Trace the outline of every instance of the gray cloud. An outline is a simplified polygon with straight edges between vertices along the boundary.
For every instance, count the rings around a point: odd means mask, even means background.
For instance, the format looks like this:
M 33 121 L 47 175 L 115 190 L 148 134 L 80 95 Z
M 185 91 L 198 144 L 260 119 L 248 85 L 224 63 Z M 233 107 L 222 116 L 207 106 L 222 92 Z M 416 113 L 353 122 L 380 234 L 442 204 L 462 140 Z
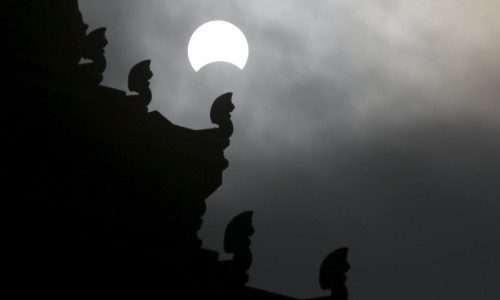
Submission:
M 79 2 L 85 19 L 92 27 L 107 26 L 109 43 L 107 48 L 108 68 L 105 74 L 105 84 L 124 89 L 129 68 L 141 59 L 152 58 L 154 99 L 151 105 L 177 124 L 194 128 L 212 127 L 208 114 L 213 98 L 224 92 L 233 90 L 236 109 L 233 114 L 235 133 L 226 152 L 230 165 L 224 175 L 224 185 L 210 198 L 202 236 L 207 247 L 221 251 L 223 228 L 234 215 L 246 209 L 255 210 L 254 263 L 251 272 L 251 285 L 299 297 L 321 296 L 317 279 L 320 262 L 334 247 L 351 246 L 350 299 L 497 299 L 500 295 L 496 280 L 500 267 L 499 214 L 500 184 L 500 32 L 499 3 L 494 0 L 483 0 L 467 3 L 448 0 L 306 1 L 293 0 L 229 1 L 104 1 L 87 0 Z M 250 45 L 250 58 L 244 71 L 226 64 L 208 65 L 195 74 L 187 59 L 187 43 L 192 32 L 203 22 L 222 18 L 237 25 L 246 35 Z

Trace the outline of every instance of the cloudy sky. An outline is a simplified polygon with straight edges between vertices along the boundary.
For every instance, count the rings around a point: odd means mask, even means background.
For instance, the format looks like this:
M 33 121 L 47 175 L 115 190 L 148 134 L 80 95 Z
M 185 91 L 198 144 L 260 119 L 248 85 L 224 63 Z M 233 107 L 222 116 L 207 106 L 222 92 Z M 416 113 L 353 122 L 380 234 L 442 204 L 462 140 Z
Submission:
M 352 269 L 349 274 L 350 299 L 425 300 L 500 299 L 500 251 L 500 2 L 493 0 L 464 1 L 460 0 L 213 0 L 80 0 L 80 6 L 86 22 L 93 28 L 106 26 L 109 43 L 106 49 L 108 64 L 104 84 L 125 90 L 129 68 L 143 59 L 152 58 L 152 88 L 154 97 L 150 109 L 159 111 L 176 124 L 196 129 L 210 128 L 209 110 L 214 98 L 227 91 L 233 91 L 235 133 L 226 154 L 231 166 L 224 172 L 224 184 L 209 200 L 202 233 L 205 247 L 221 251 L 225 225 L 240 211 L 254 210 L 253 262 L 250 285 L 296 297 L 311 297 L 328 294 L 320 290 L 318 281 L 319 267 L 323 258 L 337 247 L 349 246 Z M 212 20 L 225 20 L 233 23 L 245 33 L 250 46 L 250 57 L 244 71 L 226 63 L 211 64 L 194 73 L 187 57 L 187 44 L 192 33 L 199 25 Z

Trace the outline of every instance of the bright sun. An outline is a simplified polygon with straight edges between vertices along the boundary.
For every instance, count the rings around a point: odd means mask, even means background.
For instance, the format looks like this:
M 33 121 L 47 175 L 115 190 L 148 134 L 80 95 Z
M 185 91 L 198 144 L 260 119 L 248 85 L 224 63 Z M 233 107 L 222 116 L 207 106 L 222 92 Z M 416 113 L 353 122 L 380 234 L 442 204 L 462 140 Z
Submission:
M 239 28 L 228 22 L 216 20 L 206 23 L 200 26 L 193 34 L 190 39 L 188 47 L 188 55 L 190 63 L 196 72 L 206 65 L 215 62 L 228 62 L 243 70 L 248 59 L 249 52 L 248 43 L 244 35 Z

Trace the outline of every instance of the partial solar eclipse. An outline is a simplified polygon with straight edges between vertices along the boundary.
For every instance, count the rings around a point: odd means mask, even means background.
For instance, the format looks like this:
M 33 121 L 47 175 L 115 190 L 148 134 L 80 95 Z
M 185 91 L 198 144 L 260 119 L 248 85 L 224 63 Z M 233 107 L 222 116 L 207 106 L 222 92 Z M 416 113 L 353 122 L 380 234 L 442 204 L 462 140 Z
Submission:
M 217 20 L 205 23 L 195 30 L 190 39 L 188 47 L 188 57 L 193 68 L 197 73 L 202 67 L 215 62 L 226 62 L 234 65 L 241 69 L 244 68 L 248 59 L 249 51 L 247 39 L 239 28 L 229 22 Z

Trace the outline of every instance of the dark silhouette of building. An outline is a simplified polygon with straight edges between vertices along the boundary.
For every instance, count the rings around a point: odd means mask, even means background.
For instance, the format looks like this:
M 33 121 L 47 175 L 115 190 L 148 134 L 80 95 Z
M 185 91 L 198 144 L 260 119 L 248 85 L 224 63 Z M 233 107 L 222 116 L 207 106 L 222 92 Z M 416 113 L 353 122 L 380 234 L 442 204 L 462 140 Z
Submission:
M 90 32 L 79 10 L 77 0 L 26 1 L 2 0 L 0 7 L 2 27 L 1 65 L 2 99 L 2 182 L 4 211 L 8 213 L 8 236 L 5 241 L 9 282 L 24 293 L 72 298 L 76 296 L 136 296 L 144 298 L 157 294 L 163 297 L 179 299 L 197 298 L 240 299 L 293 299 L 246 286 L 251 263 L 250 238 L 254 232 L 252 225 L 252 212 L 245 212 L 235 217 L 226 228 L 224 250 L 234 257 L 229 261 L 220 261 L 217 252 L 202 248 L 197 234 L 206 208 L 205 199 L 222 184 L 222 173 L 229 165 L 223 154 L 233 130 L 230 113 L 234 109 L 229 92 L 214 100 L 209 116 L 217 128 L 194 130 L 175 125 L 158 112 L 148 112 L 147 107 L 152 98 L 149 81 L 153 75 L 149 59 L 132 66 L 128 80 L 130 93 L 100 85 L 106 65 L 105 50 L 107 43 L 104 27 Z M 321 284 L 324 289 L 332 289 L 332 299 L 346 299 L 345 278 L 347 249 L 342 249 L 322 265 Z

